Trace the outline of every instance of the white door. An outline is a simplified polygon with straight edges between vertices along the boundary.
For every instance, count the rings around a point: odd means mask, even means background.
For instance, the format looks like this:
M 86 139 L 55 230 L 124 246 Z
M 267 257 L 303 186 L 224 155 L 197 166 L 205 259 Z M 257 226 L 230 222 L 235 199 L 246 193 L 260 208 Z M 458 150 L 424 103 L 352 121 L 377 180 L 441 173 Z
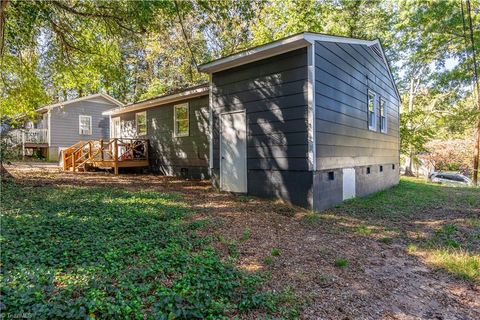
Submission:
M 111 130 L 112 128 L 111 134 L 111 138 L 120 138 L 121 130 L 121 126 L 120 117 L 115 117 L 117 118 L 112 118 L 112 123 Z
M 220 186 L 222 190 L 241 193 L 247 193 L 247 183 L 246 140 L 246 115 L 244 110 L 240 112 L 225 113 L 220 115 Z
M 355 180 L 355 169 L 353 168 L 344 168 L 343 171 L 343 200 L 344 200 L 356 197 Z

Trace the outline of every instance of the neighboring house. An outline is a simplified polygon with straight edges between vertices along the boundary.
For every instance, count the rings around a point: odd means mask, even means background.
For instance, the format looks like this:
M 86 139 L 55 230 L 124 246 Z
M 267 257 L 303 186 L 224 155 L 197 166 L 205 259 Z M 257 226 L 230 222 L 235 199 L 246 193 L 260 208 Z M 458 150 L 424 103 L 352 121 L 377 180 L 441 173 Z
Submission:
M 111 138 L 140 138 L 149 140 L 149 153 L 150 171 L 159 172 L 166 175 L 179 176 L 191 178 L 208 178 L 209 128 L 209 105 L 208 101 L 209 87 L 205 84 L 180 91 L 175 93 L 163 95 L 104 112 L 104 115 L 111 116 Z
M 59 156 L 62 150 L 80 141 L 105 139 L 109 139 L 109 117 L 101 114 L 105 111 L 123 105 L 122 103 L 113 98 L 108 95 L 101 93 L 45 106 L 36 110 L 38 117 L 36 121 L 30 121 L 25 124 L 24 129 L 14 131 L 11 134 L 16 142 L 22 146 L 25 154 L 28 150 L 39 149 L 49 160 L 54 161 L 59 160 Z
M 199 70 L 210 74 L 210 92 L 211 128 L 209 165 L 214 184 L 223 190 L 263 197 L 279 197 L 294 204 L 317 210 L 323 209 L 350 198 L 364 195 L 396 185 L 399 180 L 399 115 L 400 97 L 379 40 L 369 41 L 311 33 L 301 33 L 202 65 Z

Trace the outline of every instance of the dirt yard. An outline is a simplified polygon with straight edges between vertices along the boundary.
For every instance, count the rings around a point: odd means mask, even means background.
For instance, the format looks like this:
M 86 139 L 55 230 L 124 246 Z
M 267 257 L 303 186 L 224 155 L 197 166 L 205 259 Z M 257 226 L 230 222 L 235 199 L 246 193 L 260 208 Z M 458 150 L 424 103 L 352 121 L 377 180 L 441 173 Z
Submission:
M 309 319 L 480 319 L 480 271 L 478 266 L 480 245 L 480 195 L 477 190 L 426 185 L 416 180 L 403 180 L 399 187 L 365 199 L 356 200 L 320 214 L 289 206 L 280 202 L 232 195 L 214 190 L 208 181 L 188 181 L 155 175 L 125 174 L 117 176 L 107 173 L 62 173 L 58 168 L 29 165 L 5 166 L 12 176 L 22 183 L 42 186 L 53 185 L 95 186 L 180 193 L 195 212 L 197 218 L 208 218 L 210 222 L 203 232 L 216 237 L 220 252 L 237 251 L 237 265 L 245 270 L 266 270 L 272 275 L 265 285 L 267 289 L 278 291 L 287 290 L 292 293 L 290 304 L 299 308 L 302 318 Z M 450 246 L 467 254 L 473 267 L 463 273 L 434 259 L 433 252 L 450 251 L 447 240 L 459 244 Z M 454 225 L 450 234 L 446 226 Z

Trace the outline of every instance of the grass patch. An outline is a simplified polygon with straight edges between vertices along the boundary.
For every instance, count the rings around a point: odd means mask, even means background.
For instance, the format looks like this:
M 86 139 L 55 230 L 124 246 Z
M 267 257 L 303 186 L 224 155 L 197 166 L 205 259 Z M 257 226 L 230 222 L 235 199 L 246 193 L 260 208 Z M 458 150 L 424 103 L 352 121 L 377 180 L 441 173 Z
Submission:
M 199 236 L 198 231 L 206 224 L 198 221 L 187 222 L 191 213 L 179 195 L 151 192 L 131 192 L 112 188 L 50 187 L 29 187 L 7 180 L 2 183 L 1 219 L 2 223 L 1 252 L 2 315 L 8 318 L 28 314 L 33 318 L 133 318 L 137 319 L 152 318 L 164 319 L 183 318 L 218 318 L 275 304 L 275 294 L 260 291 L 261 275 L 239 271 L 231 262 L 222 260 L 213 247 L 214 237 Z M 228 248 L 232 257 L 239 254 L 235 245 Z
M 355 233 L 359 235 L 365 236 L 369 236 L 373 234 L 373 229 L 363 224 L 361 224 L 355 227 Z
M 303 221 L 308 224 L 314 224 L 318 222 L 321 218 L 320 214 L 314 211 L 309 211 L 309 212 L 305 214 L 302 218 L 302 222 Z
M 427 252 L 427 261 L 438 268 L 445 270 L 459 278 L 473 282 L 480 283 L 480 256 L 473 254 L 461 249 L 436 249 Z
M 450 207 L 467 207 L 474 208 L 480 205 L 479 189 L 466 187 L 458 188 L 428 183 L 425 179 L 412 178 L 408 177 L 401 177 L 399 184 L 393 188 L 375 193 L 363 198 L 356 198 L 339 205 L 333 210 L 337 212 L 361 217 L 376 218 L 403 216 L 414 216 L 414 214 L 432 207 L 438 206 L 440 200 L 445 201 Z
M 335 262 L 334 261 L 336 267 L 340 268 L 344 268 L 348 267 L 349 263 L 349 261 L 348 260 L 343 258 L 338 258 L 340 259 L 336 259 Z
M 457 225 L 449 223 L 435 230 L 432 236 L 428 239 L 423 247 L 423 251 L 427 261 L 436 267 L 444 270 L 459 278 L 480 284 L 480 256 L 476 250 L 468 250 L 471 244 L 468 234 L 469 230 L 460 229 Z
M 389 237 L 383 237 L 379 239 L 379 242 L 386 244 L 392 244 L 393 242 L 393 238 Z
M 263 259 L 263 263 L 266 265 L 272 265 L 274 261 L 272 256 L 268 256 Z
M 281 249 L 276 248 L 272 248 L 271 251 L 271 256 L 275 257 L 280 256 L 281 251 L 279 250 Z

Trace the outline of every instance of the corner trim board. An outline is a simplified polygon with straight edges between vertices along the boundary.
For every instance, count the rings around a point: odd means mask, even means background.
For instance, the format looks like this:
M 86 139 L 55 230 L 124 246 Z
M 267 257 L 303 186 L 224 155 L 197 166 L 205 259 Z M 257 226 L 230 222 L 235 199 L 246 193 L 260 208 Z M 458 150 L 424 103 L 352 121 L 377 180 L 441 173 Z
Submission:
M 47 113 L 47 137 L 48 145 L 51 146 L 51 110 L 48 110 Z
M 213 103 L 213 97 L 212 93 L 213 89 L 212 76 L 210 73 L 209 78 L 209 129 L 209 167 L 212 171 L 213 167 L 213 106 L 212 101 Z M 211 171 L 209 175 L 212 175 Z
M 307 91 L 308 103 L 308 157 L 309 171 L 316 171 L 316 120 L 316 113 L 315 90 L 315 41 L 312 41 L 307 48 L 307 55 L 308 77 Z

